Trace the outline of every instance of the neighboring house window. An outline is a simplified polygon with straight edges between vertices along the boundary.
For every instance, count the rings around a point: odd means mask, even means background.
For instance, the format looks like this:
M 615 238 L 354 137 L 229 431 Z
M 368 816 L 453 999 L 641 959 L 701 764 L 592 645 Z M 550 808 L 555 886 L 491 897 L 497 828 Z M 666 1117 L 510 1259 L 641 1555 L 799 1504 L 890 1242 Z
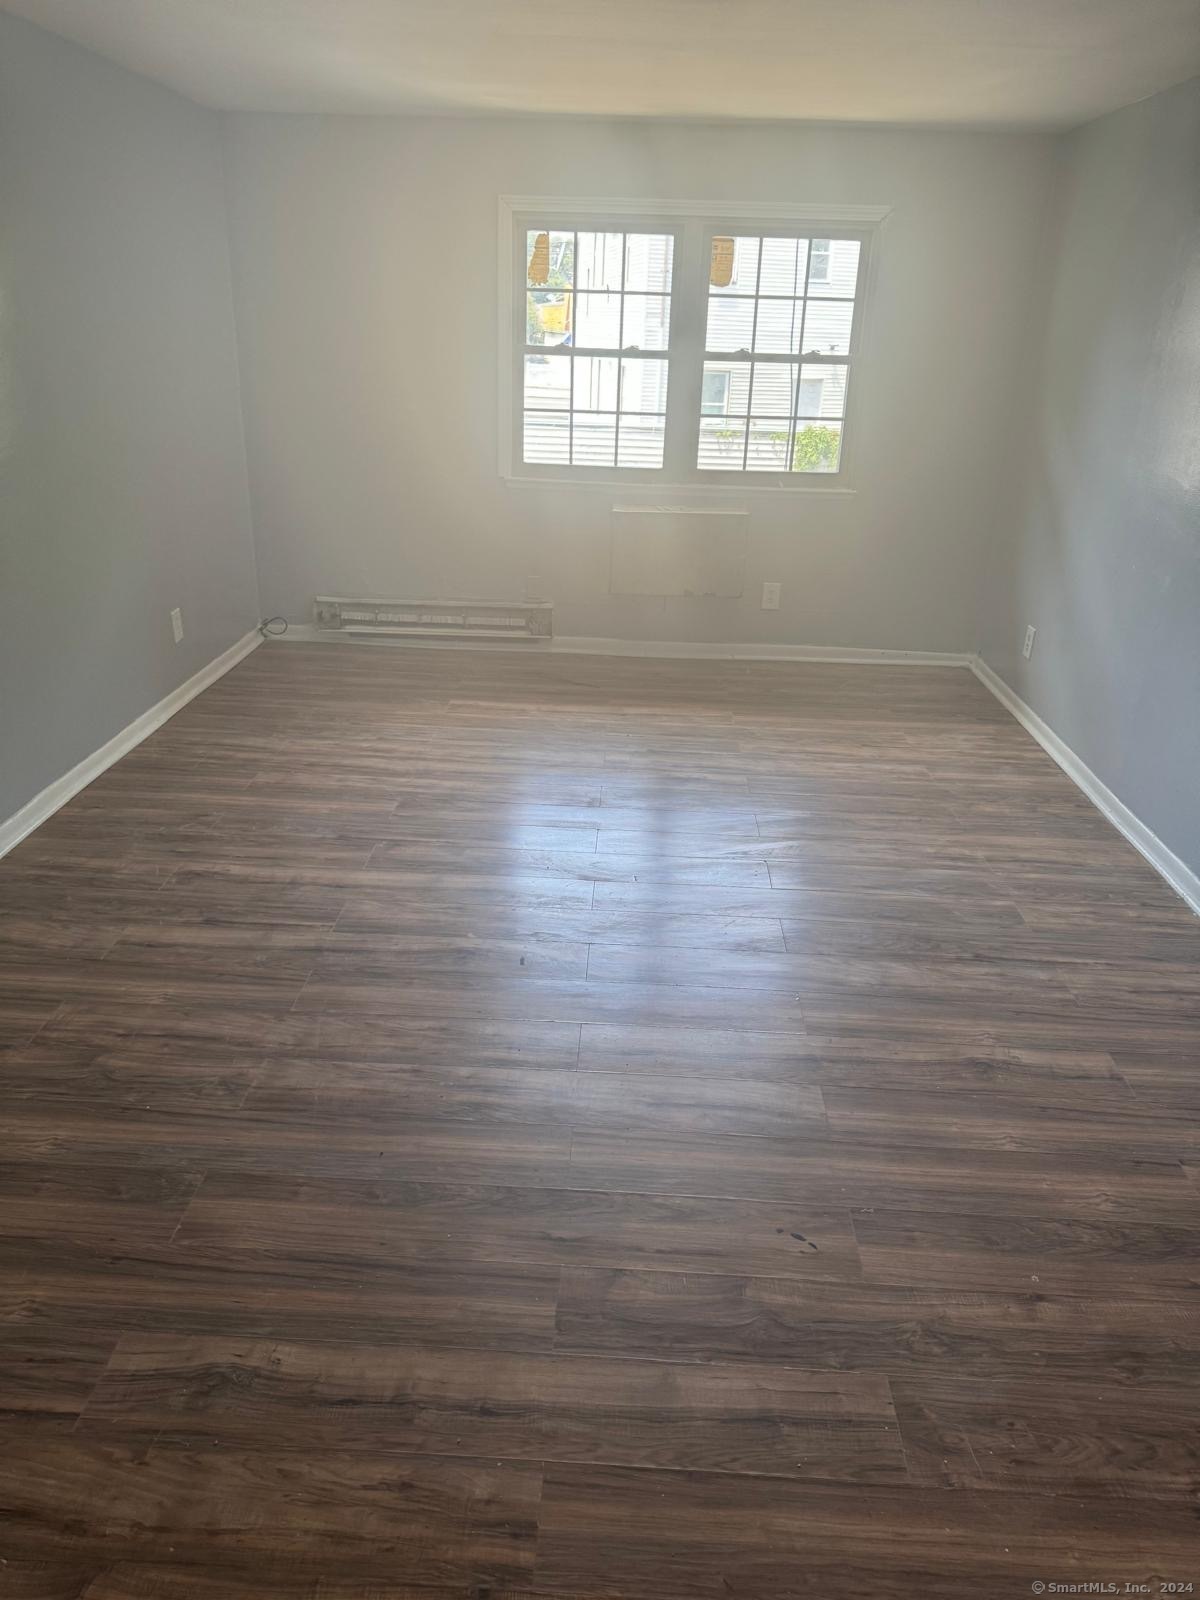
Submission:
M 711 369 L 704 372 L 702 379 L 702 392 L 701 409 L 702 415 L 725 416 L 728 410 L 730 374 L 726 371 Z
M 555 207 L 524 214 L 514 207 L 512 248 L 515 328 L 511 440 L 503 448 L 515 476 L 560 479 L 718 483 L 726 479 L 784 485 L 841 477 L 851 366 L 856 358 L 870 226 L 854 226 L 817 238 L 800 225 L 732 229 L 668 206 L 665 215 L 575 217 Z

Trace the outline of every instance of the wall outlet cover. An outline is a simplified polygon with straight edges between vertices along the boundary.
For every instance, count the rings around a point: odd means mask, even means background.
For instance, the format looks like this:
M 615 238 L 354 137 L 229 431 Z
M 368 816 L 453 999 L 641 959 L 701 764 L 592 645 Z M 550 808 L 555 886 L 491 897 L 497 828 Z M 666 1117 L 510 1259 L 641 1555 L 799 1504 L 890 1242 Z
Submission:
M 779 610 L 781 601 L 781 582 L 764 582 L 762 588 L 761 609 L 766 610 Z
M 182 613 L 180 608 L 173 608 L 170 612 L 170 618 L 175 644 L 182 642 L 184 635 Z
M 1026 630 L 1022 650 L 1023 657 L 1028 660 L 1032 654 L 1037 631 L 1035 626 L 1029 625 Z

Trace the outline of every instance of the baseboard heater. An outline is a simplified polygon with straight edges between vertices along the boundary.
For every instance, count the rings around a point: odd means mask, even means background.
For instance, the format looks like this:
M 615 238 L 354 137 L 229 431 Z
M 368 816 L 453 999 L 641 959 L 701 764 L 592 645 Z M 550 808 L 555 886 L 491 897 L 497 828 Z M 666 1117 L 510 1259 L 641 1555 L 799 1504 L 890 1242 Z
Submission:
M 552 603 L 472 600 L 434 601 L 407 601 L 319 596 L 314 599 L 314 622 L 317 630 L 361 635 L 526 640 L 548 640 L 552 635 Z

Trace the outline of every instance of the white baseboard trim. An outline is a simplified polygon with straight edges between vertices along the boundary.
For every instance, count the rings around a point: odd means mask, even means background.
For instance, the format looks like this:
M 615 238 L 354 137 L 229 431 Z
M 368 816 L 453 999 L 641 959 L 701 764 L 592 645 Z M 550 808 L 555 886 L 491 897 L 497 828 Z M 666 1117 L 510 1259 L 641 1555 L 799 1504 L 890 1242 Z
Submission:
M 951 667 L 970 667 L 974 658 L 971 653 L 908 651 L 829 646 L 745 643 L 721 644 L 687 641 L 631 640 L 598 636 L 556 636 L 547 640 L 517 638 L 511 641 L 480 640 L 458 637 L 423 639 L 400 637 L 376 637 L 319 630 L 310 624 L 291 624 L 286 634 L 270 636 L 273 643 L 312 643 L 417 649 L 498 650 L 508 654 L 542 653 L 582 654 L 652 658 L 796 661 L 860 664 Z
M 263 642 L 259 630 L 255 628 L 127 726 L 102 746 L 44 789 L 12 816 L 0 824 L 0 857 L 6 854 L 103 772 L 140 743 L 184 706 L 228 671 Z
M 970 654 L 858 648 L 818 645 L 796 645 L 746 642 L 729 644 L 683 641 L 633 641 L 603 637 L 565 636 L 552 640 L 552 648 L 560 652 L 657 658 L 784 661 L 917 666 L 962 667 L 970 665 Z
M 1089 799 L 1126 838 L 1193 911 L 1200 915 L 1200 878 L 1153 833 L 1096 775 L 1054 731 L 982 658 L 976 654 L 969 663 L 975 675 L 1031 735 Z

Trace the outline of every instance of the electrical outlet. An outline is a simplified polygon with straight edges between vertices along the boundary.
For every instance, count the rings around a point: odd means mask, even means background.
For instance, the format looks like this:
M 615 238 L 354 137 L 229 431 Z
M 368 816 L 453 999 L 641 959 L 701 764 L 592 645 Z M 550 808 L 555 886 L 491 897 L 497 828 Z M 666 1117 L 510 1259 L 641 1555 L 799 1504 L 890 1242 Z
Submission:
M 180 608 L 173 608 L 170 612 L 170 619 L 175 643 L 178 644 L 182 642 L 184 635 L 182 613 Z
M 1035 626 L 1029 625 L 1026 630 L 1022 650 L 1023 657 L 1028 660 L 1032 654 L 1037 630 Z
M 780 609 L 781 593 L 781 582 L 763 582 L 762 589 L 761 609 L 766 610 L 776 610 Z

